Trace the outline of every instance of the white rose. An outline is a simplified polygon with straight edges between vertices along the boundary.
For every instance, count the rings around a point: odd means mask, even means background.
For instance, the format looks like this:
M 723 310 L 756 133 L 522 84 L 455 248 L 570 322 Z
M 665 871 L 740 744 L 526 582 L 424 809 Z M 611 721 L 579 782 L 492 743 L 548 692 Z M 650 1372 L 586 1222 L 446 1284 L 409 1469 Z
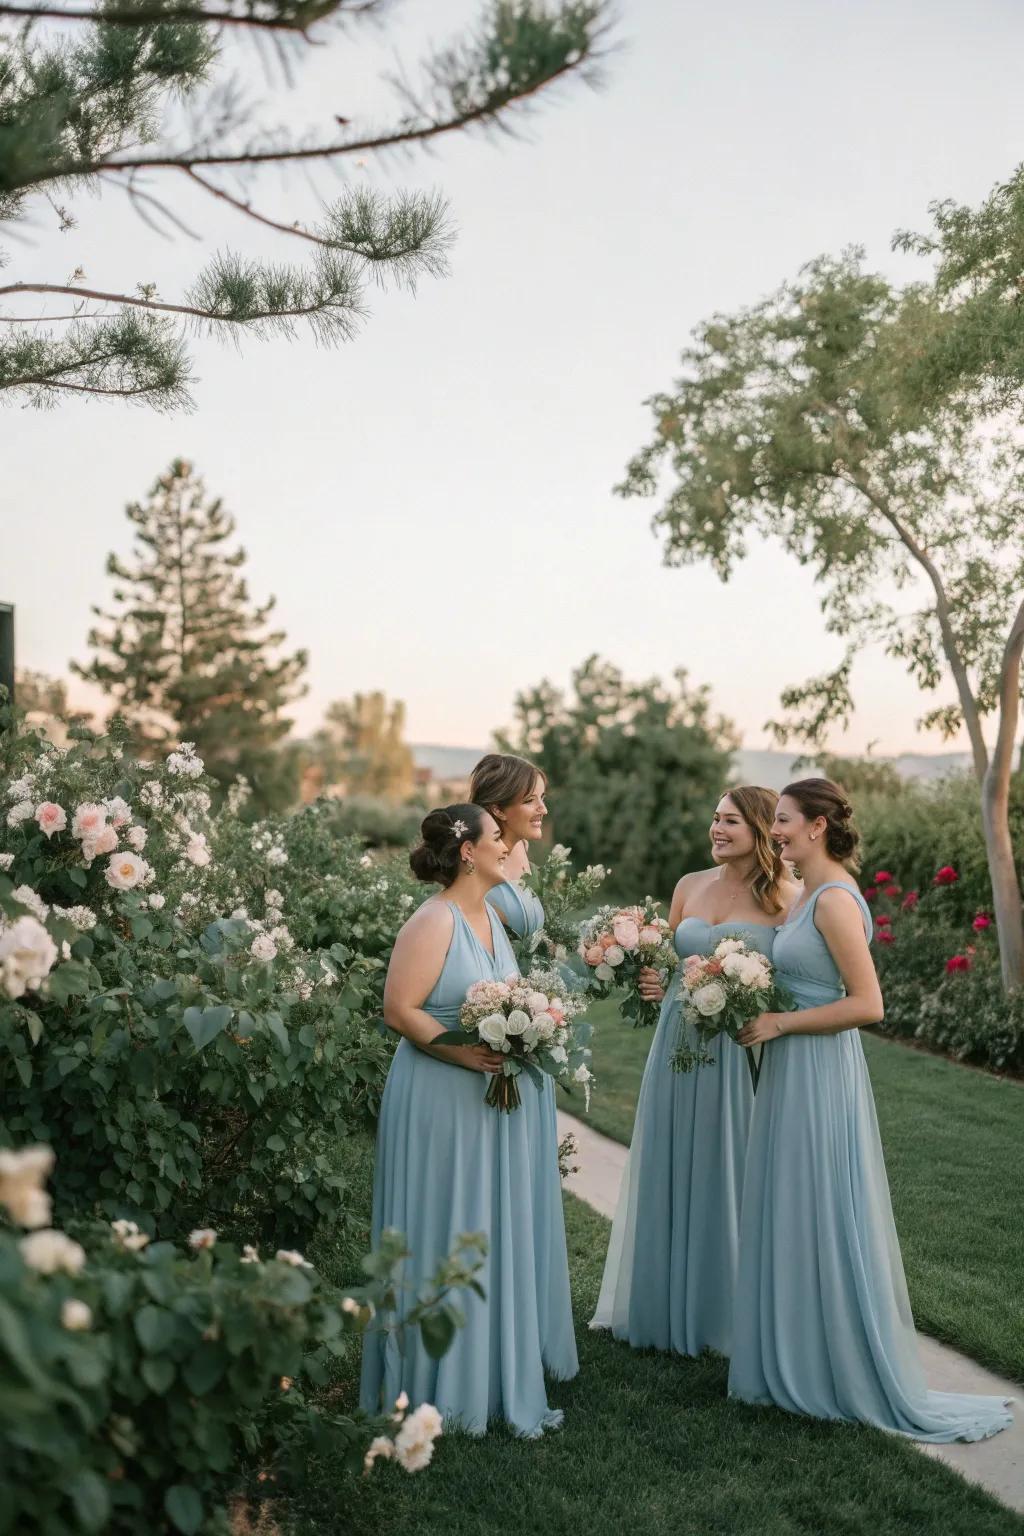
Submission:
M 548 998 L 544 993 L 537 991 L 532 991 L 528 993 L 526 1001 L 529 1012 L 534 1016 L 547 1010 L 548 1006 Z
M 514 1008 L 508 1016 L 505 1022 L 506 1033 L 510 1036 L 520 1036 L 529 1025 L 531 1021 L 530 1015 L 524 1009 Z
M 130 847 L 139 853 L 144 849 L 147 839 L 147 834 L 146 829 L 141 826 L 131 826 L 126 835 L 126 839 Z
M 213 1229 L 195 1229 L 190 1233 L 188 1241 L 191 1248 L 197 1251 L 213 1248 L 217 1240 L 217 1232 Z
M 52 1148 L 42 1145 L 14 1151 L 0 1151 L 0 1203 L 6 1207 L 11 1217 L 17 1224 L 27 1228 L 45 1227 L 51 1219 L 51 1198 L 42 1187 L 43 1182 L 52 1170 L 55 1161 Z
M 196 833 L 188 842 L 185 850 L 186 856 L 191 863 L 198 867 L 206 867 L 211 861 L 211 856 L 205 835 Z
M 159 893 L 154 893 L 148 898 L 151 909 L 159 911 L 164 907 L 166 899 L 165 896 Z
M 714 952 L 717 957 L 721 958 L 727 955 L 742 952 L 745 946 L 743 941 L 733 938 L 726 938 L 719 942 Z
M 594 974 L 597 979 L 605 982 L 614 980 L 615 974 L 610 964 L 603 962 L 596 966 Z
M 38 989 L 58 959 L 57 947 L 48 932 L 35 917 L 26 916 L 17 919 L 0 933 L 0 986 L 12 1000 L 23 996 L 25 991 Z
M 275 958 L 278 952 L 273 939 L 268 934 L 259 934 L 253 941 L 250 947 L 250 953 L 258 960 L 262 962 L 270 962 Z
M 743 985 L 751 989 L 764 987 L 768 980 L 767 966 L 758 959 L 751 957 L 746 960 L 740 973 L 740 980 Z
M 433 1443 L 440 1431 L 440 1416 L 431 1405 L 424 1405 L 407 1417 L 395 1438 L 394 1453 L 401 1466 L 410 1473 L 422 1470 L 430 1463 L 433 1453 Z M 424 1408 L 428 1408 L 434 1417 L 424 1417 Z M 434 1422 L 435 1417 L 438 1422 L 435 1429 Z
M 260 1262 L 258 1250 L 254 1245 L 246 1244 L 243 1248 L 243 1252 L 240 1262 L 248 1264 Z
M 61 1311 L 61 1322 L 63 1327 L 70 1331 L 82 1331 L 87 1330 L 92 1326 L 93 1316 L 91 1308 L 85 1303 L 75 1298 L 69 1298 L 64 1301 Z
M 692 1004 L 703 1017 L 711 1017 L 721 1012 L 725 1006 L 727 1000 L 725 988 L 719 982 L 713 981 L 698 988 L 692 995 Z
M 616 967 L 622 964 L 625 958 L 625 951 L 619 944 L 614 944 L 605 949 L 604 960 L 605 964 L 610 967 Z
M 729 977 L 742 978 L 744 972 L 748 967 L 749 962 L 745 956 L 734 952 L 726 953 L 722 961 L 723 974 Z
M 14 853 L 6 852 L 8 853 L 0 853 L 0 872 L 5 872 L 9 871 L 13 864 L 14 860 Z
M 266 891 L 264 897 L 265 905 L 269 907 L 278 908 L 283 908 L 284 898 L 281 892 L 275 888 Z
M 266 854 L 266 862 L 270 865 L 277 867 L 287 864 L 288 860 L 288 856 L 284 849 L 279 846 L 275 845 L 268 850 Z
M 385 1436 L 377 1436 L 372 1439 L 364 1457 L 364 1473 L 368 1473 L 372 1470 L 375 1460 L 379 1458 L 390 1459 L 394 1456 L 394 1442 Z
M 52 1274 L 62 1270 L 71 1275 L 77 1274 L 87 1261 L 84 1249 L 77 1243 L 58 1230 L 46 1229 L 33 1232 L 21 1239 L 19 1245 L 24 1262 L 30 1267 L 44 1274 Z
M 499 1048 L 505 1043 L 507 1034 L 505 1015 L 494 1013 L 483 1018 L 477 1026 L 477 1032 L 484 1043 L 495 1048 Z
M 278 1250 L 275 1254 L 275 1259 L 279 1262 L 281 1262 L 297 1268 L 301 1267 L 312 1268 L 312 1265 L 304 1257 L 301 1253 L 295 1250 Z
M 134 888 L 144 881 L 149 866 L 136 853 L 120 852 L 110 856 L 104 874 L 106 881 L 113 889 L 125 891 Z
M 540 1039 L 544 1041 L 551 1039 L 554 1035 L 558 1027 L 557 1023 L 553 1016 L 546 1011 L 535 1016 L 533 1020 L 533 1025 Z
M 132 820 L 132 812 L 126 801 L 121 797 L 112 797 L 104 800 L 104 806 L 114 826 L 119 828 L 130 824 Z

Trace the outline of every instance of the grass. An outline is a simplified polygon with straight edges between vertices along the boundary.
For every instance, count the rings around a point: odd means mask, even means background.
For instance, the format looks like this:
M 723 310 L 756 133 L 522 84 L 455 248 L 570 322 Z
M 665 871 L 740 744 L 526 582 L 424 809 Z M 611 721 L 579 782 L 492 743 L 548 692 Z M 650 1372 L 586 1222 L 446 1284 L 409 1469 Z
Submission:
M 566 1428 L 537 1442 L 518 1441 L 500 1428 L 478 1442 L 457 1436 L 442 1437 L 431 1469 L 412 1478 L 393 1465 L 379 1464 L 370 1478 L 353 1483 L 332 1466 L 310 1463 L 307 1485 L 276 1513 L 292 1536 L 377 1536 L 385 1530 L 416 1536 L 547 1536 L 613 1536 L 638 1528 L 648 1536 L 889 1536 L 1024 1536 L 1024 1521 L 901 1440 L 867 1428 L 822 1423 L 727 1401 L 725 1361 L 709 1355 L 694 1362 L 632 1349 L 586 1329 L 599 1284 L 609 1224 L 581 1203 L 567 1199 L 567 1225 L 581 1364 L 576 1381 L 551 1385 L 550 1401 L 566 1410 Z
M 920 1328 L 1015 1381 L 1024 1383 L 1024 1240 L 1018 1159 L 1024 1124 L 1024 1087 L 865 1033 L 863 1039 L 874 1090 L 896 1219 L 915 1317 Z M 638 1091 L 653 1032 L 623 1026 L 611 1001 L 595 1007 L 594 1071 L 599 1081 L 588 1123 L 621 1143 L 629 1143 Z

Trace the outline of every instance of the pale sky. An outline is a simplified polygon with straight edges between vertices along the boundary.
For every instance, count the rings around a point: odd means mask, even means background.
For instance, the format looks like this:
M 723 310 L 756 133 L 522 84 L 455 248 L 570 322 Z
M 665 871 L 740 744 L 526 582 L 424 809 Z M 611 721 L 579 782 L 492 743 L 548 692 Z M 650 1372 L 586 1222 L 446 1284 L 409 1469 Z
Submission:
M 779 552 L 760 545 L 725 588 L 706 567 L 666 571 L 648 524 L 654 504 L 618 500 L 611 489 L 649 429 L 643 398 L 669 384 L 691 328 L 711 312 L 753 302 L 818 253 L 863 243 L 872 263 L 897 278 L 919 270 L 888 248 L 895 227 L 925 227 L 930 199 L 977 201 L 1024 156 L 1024 9 L 1014 0 L 669 0 L 624 0 L 605 90 L 565 89 L 522 125 L 522 137 L 453 138 L 432 154 L 347 170 L 384 186 L 442 187 L 460 228 L 449 279 L 424 281 L 417 295 L 378 293 L 360 337 L 338 350 L 317 350 L 311 339 L 231 345 L 197 339 L 196 411 L 173 417 L 108 403 L 67 402 L 51 413 L 7 408 L 0 422 L 0 597 L 18 604 L 19 664 L 62 675 L 70 656 L 84 657 L 90 603 L 106 597 L 105 555 L 129 549 L 124 503 L 141 497 L 175 454 L 189 458 L 237 516 L 255 596 L 275 593 L 288 640 L 311 651 L 310 694 L 295 711 L 300 728 L 315 726 L 329 699 L 377 687 L 408 702 L 410 739 L 476 745 L 510 719 L 513 694 L 547 676 L 559 683 L 593 650 L 640 678 L 685 666 L 756 748 L 783 685 L 824 669 L 842 648 L 824 632 L 810 577 Z M 80 263 L 92 285 L 113 289 L 155 280 L 163 297 L 176 298 L 205 258 L 226 247 L 302 262 L 305 247 L 261 232 L 237 214 L 163 184 L 205 243 L 159 240 L 114 193 L 79 203 L 80 229 L 57 236 L 47 207 L 37 206 L 31 246 L 17 245 L 5 276 L 61 281 Z M 301 64 L 287 115 L 304 126 L 384 113 L 376 66 L 414 59 L 479 11 L 474 0 L 404 0 L 380 33 L 350 32 Z M 942 747 L 912 728 L 921 703 L 897 664 L 866 654 L 854 674 L 858 713 L 846 747 L 894 752 Z M 307 186 L 270 172 L 252 191 L 279 218 L 309 217 L 315 202 Z M 252 50 L 236 56 L 259 95 L 280 88 L 255 70 Z

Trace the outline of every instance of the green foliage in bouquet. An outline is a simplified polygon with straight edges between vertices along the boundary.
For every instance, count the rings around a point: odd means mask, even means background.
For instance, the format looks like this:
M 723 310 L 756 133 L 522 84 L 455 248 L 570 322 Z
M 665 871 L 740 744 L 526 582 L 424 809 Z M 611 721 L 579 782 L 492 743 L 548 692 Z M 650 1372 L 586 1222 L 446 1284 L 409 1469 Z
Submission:
M 581 985 L 586 979 L 576 953 L 579 921 L 609 873 L 602 864 L 588 865 L 581 871 L 574 871 L 571 861 L 572 849 L 556 843 L 550 849 L 545 859 L 535 864 L 521 882 L 536 894 L 544 910 L 544 926 L 520 945 L 523 954 L 516 954 L 522 964 L 531 965 L 538 951 L 577 977 Z

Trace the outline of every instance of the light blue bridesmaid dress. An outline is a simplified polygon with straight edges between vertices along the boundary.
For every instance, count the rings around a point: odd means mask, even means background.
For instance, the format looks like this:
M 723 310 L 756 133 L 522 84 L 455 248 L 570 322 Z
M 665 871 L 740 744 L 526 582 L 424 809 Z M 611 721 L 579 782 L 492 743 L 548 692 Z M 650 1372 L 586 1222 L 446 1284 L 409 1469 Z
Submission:
M 487 900 L 495 909 L 505 925 L 517 939 L 527 940 L 544 926 L 544 909 L 539 899 L 533 891 L 512 882 L 505 881 L 488 891 Z
M 680 1017 L 680 970 L 669 985 L 644 1072 L 629 1157 L 624 1173 L 597 1310 L 590 1327 L 608 1329 L 631 1344 L 696 1356 L 705 1348 L 729 1354 L 743 1173 L 753 1095 L 743 1049 L 721 1034 L 708 1045 L 715 1062 L 682 1074 L 671 1070 Z M 708 954 L 726 937 L 739 937 L 763 954 L 770 954 L 775 931 L 773 925 L 738 922 L 714 925 L 692 916 L 678 925 L 673 938 L 678 955 Z M 692 1044 L 698 1043 L 692 1024 L 686 1028 Z
M 868 1073 L 858 1029 L 832 1034 L 785 1035 L 766 1044 L 751 1128 L 743 1203 L 729 1391 L 731 1396 L 819 1418 L 866 1422 L 923 1441 L 979 1440 L 1006 1428 L 1012 1420 L 1003 1398 L 928 1391 L 922 1374 Z M 779 979 L 802 1009 L 825 1005 L 844 996 L 840 974 L 813 917 L 819 896 L 832 886 L 849 890 L 858 902 L 870 940 L 872 919 L 860 892 L 846 882 L 829 882 L 814 892 L 796 916 L 778 930 L 773 953 Z
M 365 1410 L 389 1409 L 403 1389 L 413 1405 L 434 1402 L 449 1426 L 481 1436 L 490 1420 L 503 1419 L 522 1436 L 533 1438 L 561 1425 L 562 1413 L 548 1408 L 543 1371 L 563 1380 L 575 1376 L 578 1366 L 571 1308 L 552 1080 L 546 1076 L 541 1090 L 525 1075 L 520 1078 L 521 1108 L 506 1114 L 484 1104 L 488 1077 L 445 1063 L 403 1039 L 395 1052 L 382 1100 L 377 1139 L 372 1227 L 374 1245 L 385 1227 L 402 1230 L 412 1255 L 402 1276 L 406 1301 L 419 1293 L 460 1234 L 483 1230 L 490 1246 L 480 1279 L 486 1300 L 464 1291 L 455 1298 L 466 1317 L 447 1354 L 437 1361 L 426 1353 L 416 1329 L 407 1330 L 403 1349 L 395 1334 L 369 1333 L 364 1344 L 360 1401 Z M 494 954 L 487 951 L 458 907 L 451 903 L 454 929 L 442 972 L 422 1008 L 447 1028 L 454 1028 L 469 985 L 481 979 L 503 979 L 517 970 L 510 944 L 496 916 L 488 908 Z

